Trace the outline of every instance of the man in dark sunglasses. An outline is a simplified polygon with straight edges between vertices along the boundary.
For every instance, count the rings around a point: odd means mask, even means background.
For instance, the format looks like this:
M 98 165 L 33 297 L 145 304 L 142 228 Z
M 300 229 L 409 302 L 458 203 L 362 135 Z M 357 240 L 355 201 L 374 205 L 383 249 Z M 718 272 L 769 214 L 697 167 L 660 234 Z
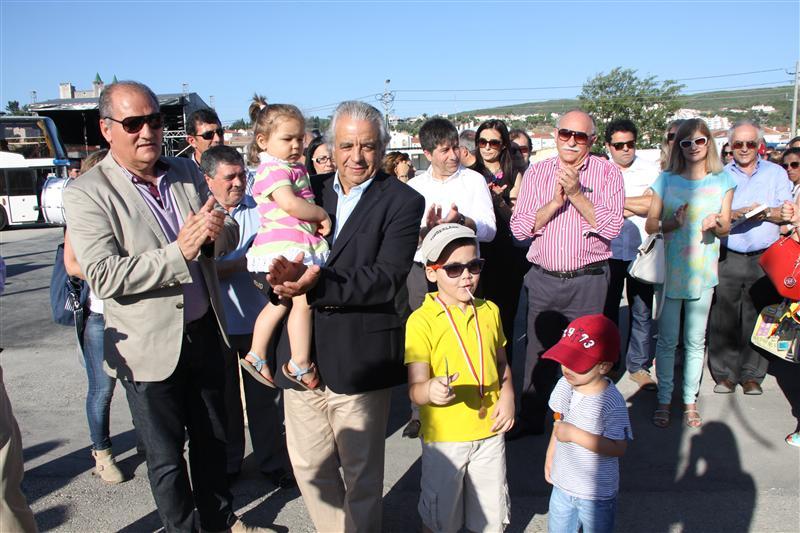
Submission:
M 532 164 L 526 172 L 510 226 L 515 237 L 520 240 L 533 239 L 526 257 L 533 264 L 524 280 L 528 293 L 527 349 L 519 428 L 509 438 L 542 433 L 548 398 L 559 376 L 559 364 L 539 358 L 541 354 L 556 343 L 565 327 L 573 320 L 583 315 L 603 313 L 609 282 L 610 241 L 619 234 L 623 222 L 624 190 L 621 172 L 615 165 L 605 159 L 589 155 L 596 137 L 594 120 L 582 110 L 572 110 L 560 118 L 554 131 L 558 156 Z
M 785 223 L 781 215 L 781 204 L 792 200 L 792 185 L 785 170 L 778 165 L 760 158 L 758 152 L 763 140 L 763 132 L 757 124 L 749 121 L 740 121 L 729 130 L 729 142 L 733 152 L 733 162 L 725 166 L 725 170 L 735 179 L 737 185 L 733 197 L 731 218 L 734 225 L 727 239 L 723 239 L 718 268 L 719 283 L 715 291 L 715 300 L 710 314 L 709 365 L 715 384 L 714 393 L 733 393 L 737 385 L 741 385 L 744 395 L 758 395 L 762 393 L 761 384 L 766 374 L 768 361 L 749 341 L 750 335 L 741 333 L 751 331 L 761 309 L 770 304 L 779 302 L 781 298 L 759 265 L 759 260 L 764 251 L 780 237 L 780 226 Z M 767 208 L 748 219 L 744 215 L 762 206 Z
M 781 165 L 787 173 L 788 177 L 793 185 L 792 195 L 795 202 L 800 194 L 800 147 L 789 148 L 783 153 Z
M 658 390 L 649 372 L 653 362 L 651 355 L 653 286 L 642 283 L 629 275 L 627 270 L 630 263 L 637 256 L 638 248 L 647 236 L 644 227 L 652 196 L 650 186 L 660 173 L 656 161 L 646 161 L 636 155 L 638 132 L 636 125 L 628 119 L 617 119 L 608 124 L 605 131 L 605 146 L 613 163 L 621 170 L 625 187 L 625 219 L 620 235 L 611 241 L 612 257 L 609 261 L 611 279 L 604 314 L 619 326 L 619 310 L 623 287 L 625 287 L 629 311 L 630 333 L 624 363 L 630 378 L 641 388 L 651 391 Z
M 197 177 L 195 163 L 185 158 L 161 157 L 163 121 L 156 95 L 146 85 L 126 80 L 106 86 L 99 99 L 100 130 L 110 147 L 109 155 L 64 191 L 64 206 L 73 249 L 95 294 L 105 302 L 105 371 L 122 381 L 138 436 L 144 445 L 151 488 L 161 521 L 168 531 L 243 531 L 243 526 L 234 513 L 226 473 L 226 432 L 223 400 L 224 384 L 224 360 L 219 349 L 222 343 L 229 344 L 225 331 L 219 329 L 225 322 L 214 258 L 236 248 L 239 228 L 209 194 L 207 185 Z M 191 480 L 183 455 L 187 433 L 189 437 Z
M 199 168 L 201 161 L 202 154 L 208 149 L 213 146 L 224 145 L 224 130 L 217 114 L 213 109 L 203 108 L 195 111 L 187 118 L 186 129 L 187 135 L 186 139 L 188 144 L 193 148 L 193 159 Z

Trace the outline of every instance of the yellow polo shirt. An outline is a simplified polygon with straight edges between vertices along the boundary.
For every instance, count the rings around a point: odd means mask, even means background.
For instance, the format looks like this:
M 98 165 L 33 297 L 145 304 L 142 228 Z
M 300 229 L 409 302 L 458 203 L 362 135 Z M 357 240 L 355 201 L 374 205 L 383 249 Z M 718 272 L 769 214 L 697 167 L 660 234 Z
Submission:
M 458 371 L 459 377 L 452 385 L 456 398 L 446 406 L 425 405 L 420 407 L 421 431 L 425 442 L 459 442 L 479 440 L 495 435 L 491 430 L 494 406 L 499 396 L 499 385 L 496 354 L 498 348 L 507 344 L 502 329 L 498 306 L 489 301 L 476 298 L 475 302 L 484 350 L 484 400 L 488 412 L 485 418 L 479 418 L 480 399 L 478 382 L 473 375 L 465 359 L 456 336 L 444 311 L 435 298 L 437 293 L 428 293 L 421 307 L 411 314 L 406 325 L 405 364 L 426 363 L 430 365 L 432 376 L 446 376 L 445 356 L 451 375 Z M 464 313 L 457 305 L 448 306 L 476 372 L 480 378 L 480 360 L 475 327 L 475 319 L 471 305 Z

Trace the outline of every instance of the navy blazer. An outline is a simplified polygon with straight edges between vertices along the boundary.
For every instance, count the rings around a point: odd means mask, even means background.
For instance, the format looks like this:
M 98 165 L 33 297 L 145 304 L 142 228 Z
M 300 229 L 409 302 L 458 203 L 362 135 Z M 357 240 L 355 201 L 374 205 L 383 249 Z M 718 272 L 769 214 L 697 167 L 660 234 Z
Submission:
M 394 177 L 379 172 L 365 192 L 333 243 L 332 234 L 328 237 L 331 253 L 317 283 L 307 294 L 307 299 L 314 312 L 314 356 L 320 376 L 325 385 L 336 393 L 351 394 L 387 388 L 406 382 L 407 374 L 404 364 L 404 327 L 394 305 L 395 296 L 405 284 L 418 243 L 419 229 L 424 210 L 424 200 L 421 195 Z M 333 188 L 335 174 L 312 176 L 312 185 L 317 203 L 327 211 L 335 228 L 338 197 Z M 281 365 L 289 360 L 288 336 L 284 330 L 279 343 L 277 362 Z M 280 386 L 297 388 L 278 371 L 275 378 Z

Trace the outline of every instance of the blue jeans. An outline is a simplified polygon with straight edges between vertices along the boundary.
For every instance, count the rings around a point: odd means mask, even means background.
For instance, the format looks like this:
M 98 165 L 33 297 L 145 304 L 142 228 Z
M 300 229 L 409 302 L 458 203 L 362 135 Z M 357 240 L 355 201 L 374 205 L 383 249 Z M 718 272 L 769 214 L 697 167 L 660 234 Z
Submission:
M 576 533 L 581 526 L 583 533 L 613 533 L 614 525 L 616 506 L 616 498 L 608 500 L 592 500 L 579 498 L 571 496 L 554 486 L 550 499 L 548 515 L 548 529 L 550 533 Z
M 691 300 L 666 298 L 661 315 L 658 322 L 659 334 L 656 347 L 656 370 L 658 382 L 658 402 L 662 404 L 670 404 L 674 387 L 674 362 L 680 327 L 681 308 L 684 307 L 684 354 L 682 399 L 684 404 L 694 404 L 696 400 L 702 374 L 705 349 L 706 328 L 714 292 L 713 287 L 704 291 L 699 299 Z
M 104 351 L 104 314 L 90 313 L 86 321 L 83 336 L 83 353 L 88 381 L 88 389 L 86 401 L 86 411 L 92 443 L 92 448 L 97 451 L 111 448 L 111 443 L 109 431 L 110 407 L 116 380 L 108 375 L 103 369 Z

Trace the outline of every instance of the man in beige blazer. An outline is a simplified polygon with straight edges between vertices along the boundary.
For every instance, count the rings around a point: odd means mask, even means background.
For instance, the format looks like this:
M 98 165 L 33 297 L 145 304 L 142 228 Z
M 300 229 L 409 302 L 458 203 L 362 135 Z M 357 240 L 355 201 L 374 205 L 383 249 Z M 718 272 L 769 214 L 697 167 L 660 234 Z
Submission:
M 118 82 L 106 87 L 100 97 L 100 130 L 110 146 L 109 156 L 65 190 L 64 200 L 69 236 L 81 267 L 96 296 L 105 301 L 105 359 L 108 373 L 121 379 L 139 437 L 145 448 L 149 478 L 157 509 L 167 531 L 242 531 L 246 527 L 234 516 L 226 475 L 223 363 L 219 338 L 227 342 L 225 324 L 213 258 L 236 247 L 238 240 L 237 224 L 216 206 L 190 160 L 161 157 L 163 119 L 156 96 L 147 86 L 134 82 Z M 189 436 L 191 483 L 183 456 L 185 433 Z M 193 517 L 197 507 L 199 525 Z

